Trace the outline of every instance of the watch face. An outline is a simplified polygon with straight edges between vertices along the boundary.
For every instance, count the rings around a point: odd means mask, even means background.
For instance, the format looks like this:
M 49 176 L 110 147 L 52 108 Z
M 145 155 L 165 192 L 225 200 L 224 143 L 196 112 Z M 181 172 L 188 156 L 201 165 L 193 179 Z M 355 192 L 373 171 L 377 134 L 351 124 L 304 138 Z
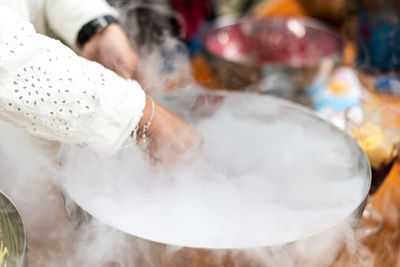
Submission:
M 13 204 L 4 194 L 0 192 L 0 266 L 8 266 L 17 267 L 24 266 L 25 262 L 26 240 L 24 228 L 22 220 L 16 208 Z

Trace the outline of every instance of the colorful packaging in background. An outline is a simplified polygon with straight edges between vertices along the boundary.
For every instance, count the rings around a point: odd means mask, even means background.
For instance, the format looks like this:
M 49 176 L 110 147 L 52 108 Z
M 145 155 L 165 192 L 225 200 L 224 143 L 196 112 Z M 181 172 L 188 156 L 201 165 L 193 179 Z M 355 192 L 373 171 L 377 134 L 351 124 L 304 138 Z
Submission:
M 350 107 L 360 104 L 360 102 L 362 91 L 362 87 L 354 70 L 348 67 L 342 67 L 335 71 L 333 75 L 329 78 L 328 83 L 321 83 L 320 86 L 314 84 L 313 88 L 310 88 L 309 94 L 313 104 L 313 107 L 320 116 L 330 121 L 339 127 L 344 128 L 344 112 Z

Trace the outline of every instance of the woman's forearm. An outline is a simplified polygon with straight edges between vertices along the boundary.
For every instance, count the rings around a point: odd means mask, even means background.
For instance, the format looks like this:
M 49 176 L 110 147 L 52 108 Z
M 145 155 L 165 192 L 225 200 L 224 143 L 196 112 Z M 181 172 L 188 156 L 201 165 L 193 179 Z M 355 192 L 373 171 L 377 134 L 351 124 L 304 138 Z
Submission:
M 0 118 L 9 122 L 37 136 L 66 143 L 80 144 L 97 151 L 112 152 L 116 150 L 129 135 L 140 119 L 145 105 L 145 95 L 139 84 L 133 81 L 125 80 L 97 63 L 86 60 L 76 55 L 73 51 L 57 41 L 35 33 L 31 24 L 21 19 L 9 9 L 0 5 Z

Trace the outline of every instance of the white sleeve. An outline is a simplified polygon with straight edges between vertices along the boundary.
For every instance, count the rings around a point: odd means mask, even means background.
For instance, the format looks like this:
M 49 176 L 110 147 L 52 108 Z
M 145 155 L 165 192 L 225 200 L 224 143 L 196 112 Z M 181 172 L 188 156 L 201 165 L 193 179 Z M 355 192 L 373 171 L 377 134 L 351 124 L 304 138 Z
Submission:
M 77 56 L 73 51 L 58 41 L 35 33 L 33 26 L 21 19 L 9 9 L 0 4 L 0 118 L 26 130 L 33 135 L 52 140 L 57 140 L 64 143 L 81 144 L 99 152 L 112 153 L 121 146 L 140 119 L 145 105 L 145 94 L 139 84 L 133 81 L 125 80 L 98 64 Z
M 84 24 L 97 17 L 103 15 L 111 15 L 118 16 L 118 12 L 113 8 L 104 0 L 45 0 L 45 6 L 46 16 L 50 27 L 55 33 L 66 41 L 70 47 L 76 47 L 76 42 L 78 33 Z

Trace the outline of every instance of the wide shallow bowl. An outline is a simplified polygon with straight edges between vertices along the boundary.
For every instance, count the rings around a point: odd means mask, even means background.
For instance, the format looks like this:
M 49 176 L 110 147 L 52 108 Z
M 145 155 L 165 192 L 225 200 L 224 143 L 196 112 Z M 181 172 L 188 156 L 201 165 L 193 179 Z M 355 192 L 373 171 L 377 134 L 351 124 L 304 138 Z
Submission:
M 18 267 L 22 267 L 26 266 L 26 239 L 24 227 L 22 220 L 16 208 L 7 196 L 0 192 L 0 266 Z
M 285 17 L 287 18 L 273 17 L 258 20 L 248 19 L 216 26 L 205 33 L 203 41 L 203 46 L 209 63 L 218 83 L 222 88 L 236 90 L 247 90 L 277 95 L 295 100 L 316 82 L 316 77 L 326 78 L 334 68 L 341 60 L 343 41 L 341 37 L 322 23 L 310 18 Z
M 144 215 L 138 215 L 131 205 L 127 205 L 118 200 L 124 187 L 116 189 L 121 182 L 116 174 L 109 178 L 110 183 L 103 192 L 97 185 L 101 179 L 97 174 L 91 179 L 79 178 L 75 184 L 67 182 L 74 179 L 66 179 L 65 193 L 84 210 L 100 221 L 125 233 L 131 238 L 135 253 L 139 254 L 137 258 L 138 266 L 169 266 L 184 267 L 199 266 L 223 267 L 244 266 L 326 266 L 333 261 L 343 247 L 349 235 L 358 223 L 365 205 L 371 181 L 370 166 L 364 153 L 355 140 L 341 130 L 315 115 L 312 111 L 285 100 L 265 95 L 227 92 L 214 93 L 210 92 L 201 94 L 178 94 L 161 96 L 157 99 L 164 105 L 192 124 L 199 126 L 203 122 L 208 120 L 223 110 L 229 115 L 247 122 L 243 126 L 250 140 L 261 140 L 251 152 L 239 158 L 246 161 L 246 156 L 257 155 L 254 161 L 249 163 L 257 168 L 257 163 L 262 162 L 263 153 L 277 143 L 281 144 L 273 155 L 277 163 L 285 165 L 280 149 L 299 159 L 303 157 L 311 172 L 316 172 L 323 168 L 324 163 L 331 165 L 334 159 L 330 157 L 334 153 L 341 158 L 345 158 L 346 172 L 334 168 L 333 180 L 341 183 L 341 190 L 334 186 L 326 188 L 333 199 L 330 203 L 326 202 L 326 195 L 313 191 L 313 186 L 307 178 L 294 170 L 277 196 L 299 194 L 306 199 L 310 196 L 313 201 L 308 201 L 309 206 L 320 205 L 322 213 L 344 199 L 339 193 L 343 188 L 350 191 L 346 194 L 354 199 L 343 214 L 338 217 L 333 217 L 322 227 L 315 225 L 295 237 L 289 237 L 283 242 L 274 242 L 264 241 L 243 245 L 237 243 L 231 246 L 222 240 L 218 246 L 207 246 L 194 240 L 183 242 L 173 240 L 175 235 L 169 235 L 171 239 L 164 239 L 150 230 L 141 231 L 132 214 L 145 225 L 149 223 L 159 225 L 163 230 L 165 220 L 146 208 Z M 296 138 L 298 132 L 290 132 L 265 138 L 257 134 L 251 127 L 255 122 L 273 127 L 292 126 L 307 136 L 306 140 Z M 326 143 L 318 147 L 315 154 L 299 155 L 296 147 L 306 145 L 306 141 L 316 141 L 317 139 Z M 212 128 L 211 134 L 227 136 L 234 134 L 233 130 L 226 124 L 226 120 L 220 119 Z M 85 168 L 86 163 L 80 165 L 80 160 L 73 155 L 69 161 L 77 161 L 79 165 L 71 167 L 74 177 L 80 175 L 81 168 Z M 241 163 L 235 161 L 237 155 L 226 152 L 225 160 L 234 167 Z M 237 142 L 226 145 L 238 149 L 246 148 L 248 140 L 245 138 Z M 278 237 L 285 235 L 291 226 L 296 226 L 297 221 L 288 221 L 288 228 L 276 230 Z M 255 188 L 262 194 L 273 194 L 274 188 Z M 181 232 L 182 228 L 169 225 L 168 230 Z M 295 204 L 292 209 L 301 211 L 307 208 Z M 252 181 L 258 185 L 257 180 L 268 178 L 262 174 Z M 120 192 L 114 197 L 107 197 L 108 192 Z M 135 198 L 134 187 L 126 190 Z M 317 176 L 317 183 L 324 182 L 325 177 Z M 356 176 L 359 182 L 355 185 L 350 181 Z M 157 201 L 156 196 L 152 196 L 151 206 Z M 286 143 L 291 137 L 291 147 L 285 147 Z M 85 175 L 90 175 L 93 169 L 89 167 Z M 146 177 L 145 181 L 152 181 L 155 177 Z M 172 208 L 165 212 L 169 214 L 175 212 Z M 264 230 L 261 225 L 258 230 L 261 235 Z M 197 194 L 196 187 L 192 186 L 193 193 Z M 71 165 L 64 157 L 65 165 Z M 178 220 L 174 223 L 178 225 L 183 223 Z M 175 190 L 172 196 L 180 194 Z M 197 208 L 201 207 L 201 203 L 196 203 Z M 238 224 L 237 231 L 243 230 Z M 294 166 L 288 166 L 284 168 L 297 168 Z M 243 125 L 238 124 L 237 131 Z M 98 168 L 104 163 L 97 163 Z M 336 144 L 330 145 L 334 139 Z M 296 187 L 290 186 L 296 182 Z

